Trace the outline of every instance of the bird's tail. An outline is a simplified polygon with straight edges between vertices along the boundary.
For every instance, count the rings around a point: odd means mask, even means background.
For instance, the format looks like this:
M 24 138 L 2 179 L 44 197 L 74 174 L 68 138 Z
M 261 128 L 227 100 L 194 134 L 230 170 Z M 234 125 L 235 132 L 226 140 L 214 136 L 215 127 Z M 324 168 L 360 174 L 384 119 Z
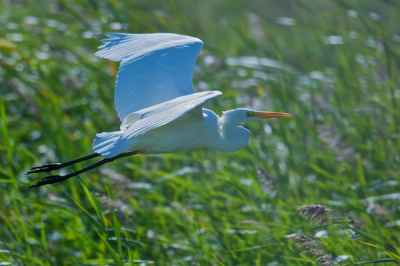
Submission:
M 122 138 L 123 131 L 116 131 L 114 132 L 107 132 L 99 133 L 96 135 L 97 137 L 93 142 L 92 148 L 94 152 L 100 154 L 104 157 L 106 158 L 110 158 L 114 157 L 123 152 L 131 148 L 131 145 L 127 145 L 125 144 L 126 140 Z

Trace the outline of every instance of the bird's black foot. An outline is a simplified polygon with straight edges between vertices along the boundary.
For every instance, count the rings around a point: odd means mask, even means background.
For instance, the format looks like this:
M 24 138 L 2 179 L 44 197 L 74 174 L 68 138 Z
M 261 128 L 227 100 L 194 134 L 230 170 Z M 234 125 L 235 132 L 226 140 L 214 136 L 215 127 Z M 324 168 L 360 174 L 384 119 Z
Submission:
M 49 163 L 51 164 L 46 164 L 34 167 L 33 167 L 24 175 L 27 175 L 33 173 L 48 172 L 53 170 L 57 170 L 58 169 L 63 168 L 63 164 L 61 163 Z
M 49 176 L 45 177 L 40 181 L 39 181 L 35 184 L 28 187 L 26 188 L 29 189 L 41 186 L 48 184 L 51 184 L 63 181 L 66 179 L 59 175 L 52 175 L 54 176 Z
M 63 176 L 57 175 L 49 176 L 45 177 L 40 181 L 35 184 L 26 188 L 29 189 L 39 187 L 44 185 L 56 183 L 64 181 L 72 177 L 80 174 L 100 166 L 107 163 L 114 161 L 116 159 L 132 155 L 140 154 L 145 152 L 145 150 L 136 150 L 138 151 L 126 152 L 118 155 L 112 158 L 106 158 L 101 161 L 94 164 L 81 170 Z M 59 163 L 47 164 L 31 168 L 31 170 L 27 174 L 43 172 L 46 172 L 62 168 L 80 162 L 97 157 L 102 155 L 95 153 L 94 154 L 84 157 L 71 161 L 63 163 Z

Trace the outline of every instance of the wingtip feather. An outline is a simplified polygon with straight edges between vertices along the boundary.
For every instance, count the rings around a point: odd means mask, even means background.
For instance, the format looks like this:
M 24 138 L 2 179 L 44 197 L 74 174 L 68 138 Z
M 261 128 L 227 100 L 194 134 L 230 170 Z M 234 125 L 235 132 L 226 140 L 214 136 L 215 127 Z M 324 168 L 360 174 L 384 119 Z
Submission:
M 105 33 L 106 36 L 113 38 L 120 38 L 126 36 L 132 35 L 134 34 L 124 33 Z

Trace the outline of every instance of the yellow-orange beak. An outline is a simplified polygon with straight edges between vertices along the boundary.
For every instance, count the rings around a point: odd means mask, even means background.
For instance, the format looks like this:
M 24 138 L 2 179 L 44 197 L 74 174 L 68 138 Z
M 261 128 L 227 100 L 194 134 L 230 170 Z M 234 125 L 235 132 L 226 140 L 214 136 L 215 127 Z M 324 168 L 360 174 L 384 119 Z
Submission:
M 267 118 L 271 118 L 288 117 L 292 117 L 294 116 L 288 113 L 271 112 L 255 112 L 255 117 Z

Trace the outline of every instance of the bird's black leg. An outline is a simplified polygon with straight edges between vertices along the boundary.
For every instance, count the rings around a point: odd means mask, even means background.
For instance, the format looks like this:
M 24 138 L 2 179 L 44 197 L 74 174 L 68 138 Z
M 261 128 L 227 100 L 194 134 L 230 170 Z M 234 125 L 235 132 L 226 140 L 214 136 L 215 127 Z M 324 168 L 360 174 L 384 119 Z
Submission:
M 60 169 L 73 164 L 87 160 L 100 156 L 100 154 L 94 153 L 93 154 L 78 159 L 63 163 L 54 163 L 46 164 L 34 167 L 31 168 L 30 171 L 27 172 L 26 175 L 33 173 L 48 172 L 54 170 Z
M 98 167 L 102 165 L 113 161 L 116 159 L 137 154 L 144 153 L 144 150 L 138 150 L 136 151 L 128 152 L 120 154 L 114 157 L 110 158 L 103 159 L 103 160 L 90 166 L 83 169 L 64 176 L 56 175 L 44 177 L 41 181 L 39 181 L 35 184 L 28 187 L 27 189 L 29 189 L 41 186 L 48 184 L 52 184 L 54 183 L 61 182 L 74 176 L 78 175 L 82 173 Z

